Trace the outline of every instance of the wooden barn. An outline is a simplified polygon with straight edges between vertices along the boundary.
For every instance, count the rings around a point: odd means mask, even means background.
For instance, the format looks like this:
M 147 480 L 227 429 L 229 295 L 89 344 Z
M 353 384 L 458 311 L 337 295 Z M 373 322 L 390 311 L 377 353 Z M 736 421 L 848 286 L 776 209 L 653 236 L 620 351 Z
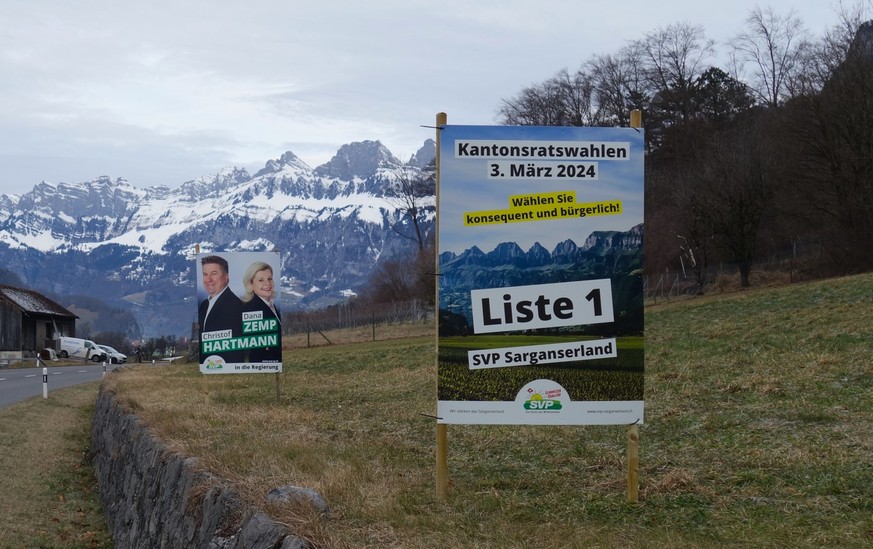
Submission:
M 10 359 L 36 357 L 43 349 L 54 348 L 54 339 L 61 335 L 75 337 L 75 323 L 77 316 L 53 301 L 34 291 L 0 284 L 0 359 Z

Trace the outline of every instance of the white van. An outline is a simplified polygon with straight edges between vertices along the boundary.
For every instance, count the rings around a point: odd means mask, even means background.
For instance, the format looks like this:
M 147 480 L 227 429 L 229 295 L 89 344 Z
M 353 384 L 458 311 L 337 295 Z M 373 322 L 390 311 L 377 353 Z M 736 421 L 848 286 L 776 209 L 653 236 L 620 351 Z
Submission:
M 84 339 L 68 337 L 60 337 L 57 342 L 58 357 L 63 358 L 74 357 L 93 360 L 95 363 L 107 360 L 107 353 L 103 350 L 93 341 Z

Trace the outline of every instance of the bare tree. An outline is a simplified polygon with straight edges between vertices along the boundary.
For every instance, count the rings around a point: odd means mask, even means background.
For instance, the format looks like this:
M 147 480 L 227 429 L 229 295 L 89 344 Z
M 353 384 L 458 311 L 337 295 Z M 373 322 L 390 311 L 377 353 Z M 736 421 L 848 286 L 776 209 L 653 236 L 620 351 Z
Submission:
M 577 126 L 596 126 L 602 124 L 601 109 L 595 98 L 595 86 L 590 76 L 581 70 L 571 76 L 565 68 L 553 77 L 553 82 L 562 91 L 561 96 L 564 108 L 566 125 Z
M 751 269 L 756 258 L 761 227 L 770 206 L 775 184 L 773 174 L 775 165 L 770 155 L 769 141 L 764 137 L 763 122 L 759 117 L 749 117 L 729 130 L 713 134 L 707 152 L 707 160 L 701 163 L 700 181 L 706 196 L 710 215 L 720 242 L 738 268 L 742 287 L 749 287 Z
M 672 194 L 672 201 L 675 207 L 676 215 L 674 221 L 677 231 L 676 236 L 684 268 L 686 261 L 694 273 L 698 294 L 703 292 L 710 260 L 715 250 L 717 229 L 713 213 L 715 205 L 709 192 L 699 181 L 697 169 L 686 169 L 675 179 L 675 187 Z
M 846 6 L 841 2 L 837 13 L 838 17 L 838 23 L 830 28 L 820 41 L 812 43 L 805 51 L 800 61 L 802 68 L 797 71 L 790 83 L 792 87 L 792 94 L 796 96 L 803 95 L 809 97 L 820 93 L 832 76 L 847 60 L 857 31 L 873 9 L 871 0 L 861 0 L 850 6 Z
M 703 27 L 680 23 L 655 30 L 633 44 L 643 65 L 647 80 L 657 106 L 666 120 L 673 122 L 686 120 L 692 112 L 692 104 L 694 81 L 709 67 L 708 60 L 714 54 L 714 41 L 705 37 Z
M 435 251 L 433 246 L 414 254 L 413 258 L 404 258 L 380 262 L 371 274 L 364 295 L 366 299 L 375 303 L 390 303 L 414 300 L 433 305 L 436 291 L 435 267 Z
M 369 297 L 377 302 L 403 301 L 414 298 L 433 304 L 435 292 L 435 251 L 432 231 L 427 233 L 426 216 L 435 210 L 434 200 L 436 191 L 435 160 L 424 168 L 420 169 L 410 166 L 404 166 L 395 170 L 393 183 L 385 198 L 400 215 L 391 227 L 399 235 L 416 243 L 416 251 L 409 257 L 384 261 L 376 268 L 369 284 Z
M 392 225 L 392 229 L 402 237 L 415 241 L 419 252 L 425 249 L 427 245 L 427 236 L 423 230 L 424 215 L 428 209 L 434 210 L 432 203 L 435 192 L 435 166 L 433 162 L 422 170 L 409 166 L 400 167 L 394 171 L 394 181 L 386 196 L 386 200 L 401 214 L 397 222 Z M 411 233 L 402 226 L 406 220 L 411 224 Z
M 595 56 L 585 64 L 593 80 L 596 100 L 604 123 L 616 126 L 628 126 L 630 122 L 630 112 L 636 109 L 647 112 L 651 99 L 651 93 L 647 86 L 642 63 L 638 55 L 640 50 L 624 46 L 616 56 L 610 55 Z
M 512 98 L 504 99 L 497 113 L 500 123 L 508 125 L 577 126 L 596 126 L 603 122 L 600 105 L 596 102 L 595 83 L 588 74 L 581 70 L 571 74 L 563 69 L 541 84 L 535 84 L 524 89 Z
M 376 303 L 386 303 L 410 300 L 414 297 L 416 278 L 414 267 L 410 262 L 401 260 L 382 261 L 371 273 L 366 296 Z
M 548 80 L 540 84 L 536 84 L 525 88 L 515 96 L 509 99 L 504 99 L 501 106 L 498 110 L 498 118 L 500 123 L 508 125 L 540 125 L 547 126 L 560 125 L 565 117 L 563 111 L 564 107 L 561 95 L 562 91 L 560 86 L 556 85 L 553 80 Z
M 795 114 L 795 130 L 801 142 L 801 152 L 794 179 L 800 195 L 808 202 L 806 213 L 811 221 L 816 220 L 832 261 L 848 272 L 871 269 L 873 258 L 869 252 L 869 236 L 873 230 L 873 146 L 873 74 L 873 22 L 858 24 L 851 38 L 845 35 L 847 42 L 838 48 L 834 45 L 833 51 L 846 52 L 842 62 L 835 66 L 820 93 L 809 98 Z
M 805 53 L 810 46 L 807 33 L 801 21 L 794 10 L 783 16 L 778 15 L 770 8 L 763 10 L 756 6 L 749 14 L 746 20 L 747 30 L 734 37 L 730 42 L 735 57 L 742 65 L 751 64 L 753 69 L 752 88 L 762 102 L 771 107 L 776 107 L 785 100 L 794 74 L 802 67 Z

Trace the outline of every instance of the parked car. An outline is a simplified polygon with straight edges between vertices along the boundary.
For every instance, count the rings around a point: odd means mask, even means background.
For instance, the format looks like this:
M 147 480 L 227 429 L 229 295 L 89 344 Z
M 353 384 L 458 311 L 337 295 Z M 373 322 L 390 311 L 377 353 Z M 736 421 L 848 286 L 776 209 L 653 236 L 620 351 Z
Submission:
M 60 337 L 58 340 L 58 356 L 61 358 L 75 357 L 92 360 L 96 362 L 106 361 L 108 356 L 105 350 L 101 349 L 95 342 L 85 339 L 69 337 Z
M 113 364 L 123 364 L 127 362 L 127 356 L 108 345 L 98 344 L 101 349 L 106 352 L 107 356 L 107 361 Z

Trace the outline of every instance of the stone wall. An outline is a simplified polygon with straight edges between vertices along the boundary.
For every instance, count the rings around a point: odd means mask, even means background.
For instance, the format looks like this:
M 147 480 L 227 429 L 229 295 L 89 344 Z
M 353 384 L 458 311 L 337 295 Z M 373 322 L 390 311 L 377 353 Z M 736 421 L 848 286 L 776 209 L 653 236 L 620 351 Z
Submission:
M 287 529 L 261 512 L 243 504 L 227 483 L 198 468 L 196 459 L 173 454 L 154 437 L 135 415 L 123 409 L 113 394 L 101 387 L 96 404 L 92 427 L 92 445 L 93 461 L 105 514 L 116 548 L 189 548 L 302 549 L 309 546 L 305 541 L 289 533 Z

